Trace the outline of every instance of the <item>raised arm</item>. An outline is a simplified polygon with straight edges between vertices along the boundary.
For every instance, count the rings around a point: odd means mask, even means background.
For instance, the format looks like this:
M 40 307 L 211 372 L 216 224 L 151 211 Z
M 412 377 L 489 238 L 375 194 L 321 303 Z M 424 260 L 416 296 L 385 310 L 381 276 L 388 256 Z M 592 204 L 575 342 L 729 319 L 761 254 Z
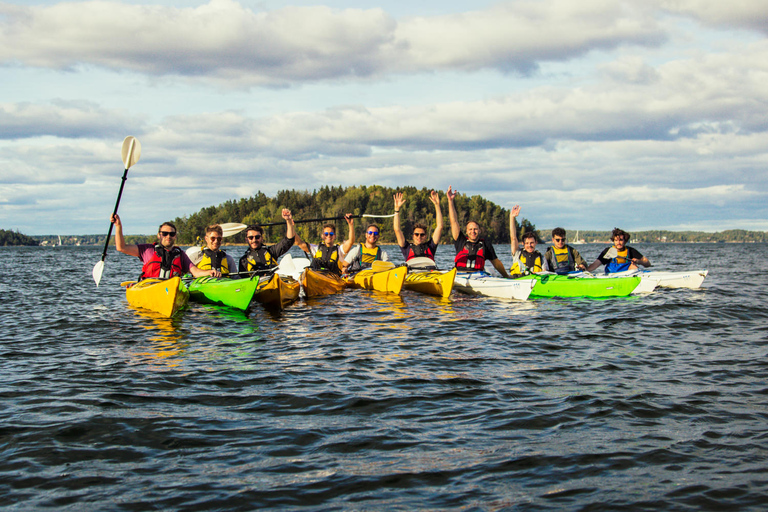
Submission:
M 506 278 L 510 277 L 499 258 L 497 258 L 491 261 L 491 262 L 494 267 L 499 273 L 502 277 Z
M 443 217 L 440 205 L 440 201 L 438 192 L 434 190 L 430 192 L 430 199 L 434 205 L 436 210 L 436 227 L 431 238 L 436 245 L 439 244 L 442 236 L 443 222 Z
M 114 224 L 115 230 L 115 242 L 116 250 L 128 255 L 138 257 L 139 253 L 138 245 L 130 244 L 132 245 L 126 245 L 121 222 L 119 215 L 113 214 L 109 220 Z
M 520 205 L 515 205 L 510 211 L 510 217 L 509 221 L 510 229 L 510 237 L 511 253 L 513 257 L 517 253 L 519 246 L 519 242 L 517 236 L 516 219 L 519 214 L 520 210 Z
M 449 211 L 449 218 L 451 226 L 451 234 L 454 240 L 457 240 L 461 232 L 459 224 L 458 224 L 456 208 L 455 207 L 454 199 L 457 193 L 456 191 L 453 191 L 450 185 L 446 193 L 448 199 Z
M 295 237 L 294 220 L 293 222 L 292 214 L 290 210 L 285 207 L 282 211 L 282 216 L 286 221 L 286 238 L 290 239 Z
M 400 247 L 404 246 L 406 242 L 405 238 L 400 228 L 400 216 L 399 212 L 402 207 L 405 203 L 404 194 L 399 192 L 394 195 L 394 211 L 395 215 L 393 219 L 393 230 L 395 234 L 397 242 Z
M 342 245 L 342 250 L 346 255 L 350 251 L 355 241 L 354 223 L 354 219 L 353 214 L 349 213 L 345 215 L 345 219 L 348 225 L 349 230 L 349 234 L 347 239 Z

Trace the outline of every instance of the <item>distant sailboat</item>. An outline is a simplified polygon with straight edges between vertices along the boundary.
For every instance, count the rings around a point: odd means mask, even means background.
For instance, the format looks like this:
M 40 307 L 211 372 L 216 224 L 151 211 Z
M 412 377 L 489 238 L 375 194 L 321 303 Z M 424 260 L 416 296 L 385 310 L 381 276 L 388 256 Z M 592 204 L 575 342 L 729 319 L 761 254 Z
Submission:
M 584 240 L 579 238 L 579 231 L 577 230 L 574 240 L 571 243 L 572 245 L 576 245 L 585 244 L 585 242 Z

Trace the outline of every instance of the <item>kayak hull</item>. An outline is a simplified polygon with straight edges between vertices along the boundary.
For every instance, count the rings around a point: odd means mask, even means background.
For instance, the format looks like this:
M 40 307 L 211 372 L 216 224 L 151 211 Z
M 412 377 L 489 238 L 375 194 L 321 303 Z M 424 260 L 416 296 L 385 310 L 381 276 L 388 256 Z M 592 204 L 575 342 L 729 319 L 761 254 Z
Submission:
M 263 276 L 255 293 L 254 298 L 257 302 L 261 303 L 266 307 L 282 309 L 292 302 L 298 299 L 300 290 L 300 282 L 289 276 L 281 276 L 275 273 L 270 276 Z
M 189 292 L 179 277 L 174 277 L 167 280 L 151 279 L 146 279 L 137 283 L 129 285 L 126 289 L 126 299 L 131 306 L 147 309 L 169 318 L 185 307 L 189 299 Z
M 708 274 L 708 270 L 676 271 L 663 271 L 643 270 L 639 271 L 636 270 L 632 271 L 626 271 L 608 275 L 612 276 L 633 275 L 639 275 L 645 278 L 659 280 L 658 287 L 665 288 L 680 288 L 697 289 L 701 287 L 705 278 Z
M 346 285 L 344 280 L 338 275 L 332 272 L 323 270 L 317 270 L 306 268 L 301 276 L 301 285 L 307 298 L 315 298 L 342 292 Z
M 463 272 L 456 275 L 453 288 L 462 293 L 473 295 L 477 295 L 509 300 L 517 300 L 524 301 L 528 299 L 537 284 L 536 280 L 517 279 L 517 280 L 499 277 L 495 277 L 485 272 L 477 272 L 467 273 Z
M 353 276 L 347 279 L 347 286 L 354 288 L 358 288 L 385 293 L 400 294 L 407 275 L 407 267 L 401 266 L 381 271 L 377 271 L 373 269 L 368 269 L 360 271 Z
M 454 285 L 455 278 L 457 270 L 454 268 L 449 271 L 426 271 L 422 272 L 416 271 L 412 271 L 407 274 L 404 283 L 404 289 L 445 298 L 449 297 Z
M 257 289 L 259 282 L 258 277 L 254 277 L 247 279 L 234 279 L 226 277 L 217 278 L 211 277 L 200 277 L 192 280 L 189 286 L 190 300 L 201 303 L 222 305 L 242 310 L 247 309 Z
M 596 298 L 629 296 L 641 283 L 641 278 L 637 276 L 612 277 L 577 276 L 546 274 L 540 275 L 527 276 L 516 280 L 535 280 L 536 284 L 531 294 L 531 298 L 550 298 L 554 297 L 567 298 Z

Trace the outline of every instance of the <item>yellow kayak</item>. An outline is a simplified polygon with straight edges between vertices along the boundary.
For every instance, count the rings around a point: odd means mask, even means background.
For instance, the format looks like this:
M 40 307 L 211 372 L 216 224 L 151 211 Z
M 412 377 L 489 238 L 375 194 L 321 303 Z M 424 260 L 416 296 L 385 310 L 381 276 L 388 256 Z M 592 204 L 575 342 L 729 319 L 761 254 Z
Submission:
M 126 286 L 126 298 L 130 305 L 154 311 L 165 317 L 171 317 L 188 304 L 189 292 L 179 277 L 174 277 L 167 280 L 153 279 L 146 279 L 139 282 L 132 282 L 122 283 Z
M 376 261 L 370 269 L 361 270 L 353 276 L 347 278 L 347 286 L 354 288 L 359 288 L 381 292 L 399 294 L 403 286 L 407 273 L 407 266 L 396 267 L 390 262 Z
M 300 288 L 300 283 L 294 279 L 288 276 L 281 276 L 274 272 L 271 276 L 262 276 L 253 298 L 268 307 L 281 308 L 285 307 L 289 303 L 298 299 Z
M 314 270 L 307 267 L 301 275 L 301 284 L 304 289 L 305 296 L 308 298 L 313 298 L 342 292 L 345 286 L 345 281 L 338 275 L 332 272 L 324 270 Z
M 456 273 L 455 267 L 449 271 L 439 271 L 435 270 L 425 271 L 412 271 L 408 273 L 405 279 L 404 285 L 405 289 L 441 297 L 449 297 L 452 290 Z

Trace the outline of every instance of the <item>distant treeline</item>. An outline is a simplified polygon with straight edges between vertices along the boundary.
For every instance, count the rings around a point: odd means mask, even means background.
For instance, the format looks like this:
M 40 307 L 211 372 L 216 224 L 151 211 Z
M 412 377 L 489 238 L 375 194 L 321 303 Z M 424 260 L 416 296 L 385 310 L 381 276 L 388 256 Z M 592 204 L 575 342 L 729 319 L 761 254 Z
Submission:
M 630 232 L 632 243 L 646 242 L 651 243 L 768 243 L 768 232 L 760 231 L 734 230 L 728 230 L 713 233 L 693 231 L 682 231 L 651 230 L 647 231 Z M 569 242 L 574 241 L 578 232 L 578 238 L 588 243 L 597 242 L 610 242 L 611 231 L 567 230 L 567 238 Z M 542 231 L 547 241 L 551 231 Z
M 185 244 L 195 243 L 196 237 L 202 237 L 206 226 L 218 223 L 266 224 L 277 222 L 281 225 L 265 229 L 268 241 L 275 242 L 285 234 L 285 225 L 281 215 L 282 208 L 289 208 L 295 220 L 340 217 L 346 213 L 391 215 L 394 211 L 393 196 L 398 191 L 404 193 L 406 202 L 400 213 L 401 229 L 409 239 L 415 222 L 422 222 L 428 225 L 429 233 L 435 228 L 435 209 L 429 198 L 430 189 L 425 188 L 405 187 L 396 189 L 374 185 L 373 186 L 331 187 L 326 186 L 312 192 L 292 190 L 279 191 L 273 199 L 260 192 L 253 197 L 229 201 L 216 206 L 207 207 L 192 215 L 174 220 L 180 235 L 178 243 Z M 469 197 L 460 193 L 455 199 L 459 220 L 463 228 L 467 221 L 473 220 L 479 223 L 485 235 L 494 243 L 509 243 L 509 211 L 478 195 Z M 381 244 L 394 243 L 393 219 L 362 218 L 356 220 L 357 241 L 363 240 L 363 231 L 368 223 L 376 223 L 382 230 Z M 313 243 L 318 243 L 322 222 L 297 224 L 296 228 L 302 238 Z M 444 218 L 443 243 L 451 242 L 447 197 L 441 192 L 441 207 Z M 345 220 L 333 221 L 339 231 L 339 241 L 347 237 Z M 245 243 L 245 232 L 226 239 L 231 243 Z M 535 226 L 523 218 L 520 230 L 535 230 Z
M 0 229 L 0 246 L 38 246 L 38 241 L 28 236 L 15 231 Z

